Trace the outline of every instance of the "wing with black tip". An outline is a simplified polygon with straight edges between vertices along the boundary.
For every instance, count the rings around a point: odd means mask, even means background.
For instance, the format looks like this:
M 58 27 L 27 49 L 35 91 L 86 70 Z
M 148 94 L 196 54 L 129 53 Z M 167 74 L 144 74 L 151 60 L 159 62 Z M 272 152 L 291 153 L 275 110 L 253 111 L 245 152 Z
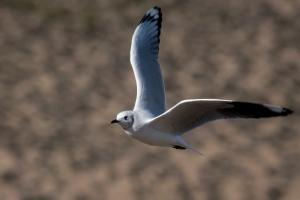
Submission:
M 157 116 L 165 111 L 165 98 L 164 83 L 163 81 L 159 63 L 158 62 L 158 57 L 160 37 L 160 32 L 162 20 L 161 8 L 157 7 L 153 7 L 152 9 L 148 10 L 141 20 L 136 29 L 134 33 L 132 38 L 132 42 L 130 54 L 130 59 L 133 69 L 136 81 L 137 87 L 137 95 L 134 110 L 142 112 L 146 114 L 146 116 L 153 117 Z

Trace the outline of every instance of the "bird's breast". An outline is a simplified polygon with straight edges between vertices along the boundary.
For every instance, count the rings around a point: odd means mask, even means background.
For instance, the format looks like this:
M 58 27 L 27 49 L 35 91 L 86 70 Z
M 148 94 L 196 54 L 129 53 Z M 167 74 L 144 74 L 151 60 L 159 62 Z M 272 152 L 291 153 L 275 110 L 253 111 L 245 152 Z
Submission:
M 167 133 L 163 133 L 154 129 L 152 129 L 148 127 L 144 127 L 133 133 L 131 133 L 131 136 L 136 139 L 144 143 L 156 146 L 171 146 L 176 143 L 176 137 L 173 135 Z

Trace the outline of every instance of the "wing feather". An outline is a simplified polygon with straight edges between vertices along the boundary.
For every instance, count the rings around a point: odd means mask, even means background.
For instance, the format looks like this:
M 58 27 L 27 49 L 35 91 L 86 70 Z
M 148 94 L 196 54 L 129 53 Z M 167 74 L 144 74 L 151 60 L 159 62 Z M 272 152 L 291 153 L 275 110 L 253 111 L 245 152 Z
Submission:
M 149 126 L 158 130 L 169 133 L 176 134 L 181 134 L 205 123 L 211 121 L 220 119 L 231 118 L 259 118 L 272 117 L 285 116 L 292 113 L 290 109 L 268 105 L 256 103 L 233 101 L 229 100 L 209 99 L 195 99 L 191 100 L 185 100 L 180 102 L 170 109 L 161 115 L 155 118 L 149 122 Z
M 158 57 L 160 37 L 160 32 L 162 20 L 161 8 L 157 7 L 153 7 L 144 15 L 136 29 L 133 35 L 131 48 L 130 55 L 130 59 L 133 69 L 136 81 L 137 87 L 137 95 L 134 110 L 137 111 L 146 113 L 146 116 L 153 117 L 157 116 L 161 114 L 165 111 L 165 97 L 164 84 L 160 68 L 158 61 Z

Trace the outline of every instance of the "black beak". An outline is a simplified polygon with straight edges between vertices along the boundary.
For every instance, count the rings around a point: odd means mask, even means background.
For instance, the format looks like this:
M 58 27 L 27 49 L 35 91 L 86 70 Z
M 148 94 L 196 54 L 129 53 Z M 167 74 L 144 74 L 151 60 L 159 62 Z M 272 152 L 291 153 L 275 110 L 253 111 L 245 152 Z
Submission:
M 115 119 L 111 121 L 111 124 L 116 123 L 120 122 L 119 121 Z

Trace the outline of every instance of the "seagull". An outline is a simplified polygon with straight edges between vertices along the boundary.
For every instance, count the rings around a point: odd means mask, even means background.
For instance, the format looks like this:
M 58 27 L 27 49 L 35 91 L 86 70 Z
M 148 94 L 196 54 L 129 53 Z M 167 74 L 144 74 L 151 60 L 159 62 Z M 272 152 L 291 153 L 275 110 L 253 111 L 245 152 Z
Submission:
M 146 12 L 140 21 L 133 35 L 130 52 L 130 60 L 135 77 L 137 88 L 137 94 L 135 104 L 133 110 L 119 112 L 116 117 L 111 123 L 117 123 L 122 127 L 127 135 L 144 143 L 155 146 L 171 147 L 182 150 L 188 149 L 201 153 L 183 139 L 183 134 L 195 128 L 208 122 L 220 119 L 241 118 L 261 118 L 286 116 L 294 112 L 287 108 L 257 103 L 218 99 L 190 99 L 181 101 L 174 106 L 167 110 L 165 104 L 165 94 L 164 83 L 161 72 L 158 57 L 162 19 L 162 13 L 160 8 L 156 6 Z

